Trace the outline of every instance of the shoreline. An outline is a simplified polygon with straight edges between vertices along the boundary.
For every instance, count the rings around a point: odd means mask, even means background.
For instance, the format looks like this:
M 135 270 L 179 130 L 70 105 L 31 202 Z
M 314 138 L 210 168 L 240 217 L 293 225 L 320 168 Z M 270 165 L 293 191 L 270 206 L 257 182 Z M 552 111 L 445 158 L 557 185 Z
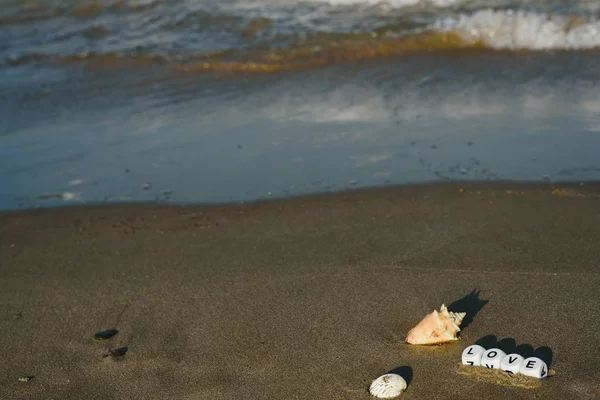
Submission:
M 408 388 L 400 398 L 529 399 L 534 395 L 549 399 L 593 399 L 600 389 L 599 364 L 591 347 L 600 337 L 600 316 L 595 299 L 600 277 L 600 183 L 573 184 L 453 182 L 364 189 L 238 204 L 193 206 L 140 204 L 65 207 L 0 212 L 0 316 L 4 330 L 0 338 L 0 398 L 207 399 L 369 399 L 368 386 L 373 379 L 395 368 L 410 376 Z M 476 342 L 543 352 L 556 374 L 532 389 L 503 386 L 464 374 L 459 365 L 461 350 Z M 471 313 L 458 341 L 434 348 L 405 345 L 401 339 L 419 320 L 442 304 Z M 113 338 L 99 342 L 93 340 L 94 333 L 110 329 L 119 330 Z M 102 355 L 120 346 L 129 350 L 119 361 Z M 34 378 L 23 383 L 17 378 L 29 376 Z
M 66 203 L 58 205 L 45 206 L 41 205 L 28 208 L 22 208 L 0 209 L 0 216 L 5 215 L 43 211 L 51 211 L 108 208 L 133 207 L 153 207 L 166 208 L 173 207 L 196 208 L 220 208 L 242 206 L 254 206 L 276 202 L 299 201 L 309 201 L 313 199 L 365 194 L 406 190 L 424 190 L 450 188 L 467 190 L 473 188 L 477 190 L 490 189 L 509 191 L 516 191 L 520 188 L 533 189 L 549 189 L 556 196 L 575 196 L 579 193 L 592 196 L 600 196 L 600 180 L 574 181 L 521 181 L 503 180 L 491 181 L 487 180 L 477 181 L 441 181 L 416 183 L 375 185 L 362 187 L 349 187 L 325 191 L 317 191 L 295 194 L 282 194 L 257 198 L 249 200 L 214 202 L 181 202 L 166 200 L 143 201 L 143 200 L 98 202 Z

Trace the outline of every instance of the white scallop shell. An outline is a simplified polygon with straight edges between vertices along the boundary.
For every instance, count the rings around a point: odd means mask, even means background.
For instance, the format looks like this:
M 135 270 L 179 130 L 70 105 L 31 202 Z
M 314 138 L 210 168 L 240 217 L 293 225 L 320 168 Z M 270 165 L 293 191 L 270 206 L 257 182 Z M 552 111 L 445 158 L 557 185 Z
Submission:
M 387 399 L 395 398 L 401 394 L 407 387 L 407 383 L 403 377 L 397 374 L 389 373 L 383 375 L 379 377 L 373 381 L 370 387 L 370 394 L 378 398 Z

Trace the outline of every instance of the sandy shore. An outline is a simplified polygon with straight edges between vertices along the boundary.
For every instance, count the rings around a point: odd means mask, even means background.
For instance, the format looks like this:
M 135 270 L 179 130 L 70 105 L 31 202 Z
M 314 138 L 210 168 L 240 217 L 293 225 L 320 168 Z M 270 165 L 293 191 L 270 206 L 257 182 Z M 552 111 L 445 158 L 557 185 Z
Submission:
M 375 377 L 398 367 L 410 381 L 403 399 L 597 399 L 600 395 L 600 311 L 598 297 L 600 282 L 600 185 L 563 186 L 512 184 L 454 184 L 380 189 L 231 206 L 197 207 L 134 205 L 60 209 L 0 214 L 0 399 L 369 399 L 368 386 Z M 534 389 L 503 386 L 460 373 L 461 350 L 478 341 L 545 356 L 556 374 Z M 423 316 L 446 302 L 456 311 L 470 312 L 460 341 L 440 347 L 416 347 L 401 343 L 404 336 Z M 128 352 L 120 361 L 104 356 L 110 349 L 127 346 Z M 93 341 L 94 332 L 118 329 L 113 339 Z M 18 380 L 33 375 L 27 383 Z

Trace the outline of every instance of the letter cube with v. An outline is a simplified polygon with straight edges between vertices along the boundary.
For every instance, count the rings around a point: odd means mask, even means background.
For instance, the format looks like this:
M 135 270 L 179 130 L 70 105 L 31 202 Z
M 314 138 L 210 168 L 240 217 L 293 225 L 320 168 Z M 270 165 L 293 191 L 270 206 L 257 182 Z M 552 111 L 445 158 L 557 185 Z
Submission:
M 497 348 L 493 348 L 484 352 L 484 353 L 481 359 L 481 366 L 491 369 L 499 369 L 502 359 L 506 356 L 505 352 Z
M 485 352 L 485 348 L 479 345 L 471 345 L 464 349 L 462 356 L 462 364 L 472 366 L 481 366 L 481 360 L 482 356 Z
M 518 374 L 520 371 L 520 366 L 525 357 L 518 354 L 508 354 L 502 358 L 500 365 L 500 369 L 506 372 L 514 374 Z
M 548 368 L 545 362 L 540 359 L 536 357 L 525 358 L 521 363 L 520 368 L 520 373 L 524 375 L 541 379 L 548 377 Z

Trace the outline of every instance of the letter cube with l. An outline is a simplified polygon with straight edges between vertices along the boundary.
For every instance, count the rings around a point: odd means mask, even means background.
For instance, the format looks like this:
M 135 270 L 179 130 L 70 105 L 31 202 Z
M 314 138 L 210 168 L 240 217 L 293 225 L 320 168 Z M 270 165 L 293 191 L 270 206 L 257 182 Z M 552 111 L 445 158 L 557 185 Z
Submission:
M 479 345 L 471 345 L 464 349 L 462 356 L 462 364 L 472 366 L 481 366 L 481 360 L 482 356 L 485 352 L 485 348 Z
M 492 369 L 499 369 L 502 359 L 506 356 L 505 352 L 497 348 L 493 348 L 486 351 L 483 355 L 481 359 L 481 366 Z
M 525 357 L 518 354 L 508 354 L 502 358 L 500 365 L 500 369 L 506 372 L 514 374 L 518 374 L 520 371 L 520 366 Z
M 548 377 L 548 367 L 544 361 L 536 357 L 530 357 L 525 359 L 521 362 L 520 369 L 520 373 L 524 375 L 542 379 Z

